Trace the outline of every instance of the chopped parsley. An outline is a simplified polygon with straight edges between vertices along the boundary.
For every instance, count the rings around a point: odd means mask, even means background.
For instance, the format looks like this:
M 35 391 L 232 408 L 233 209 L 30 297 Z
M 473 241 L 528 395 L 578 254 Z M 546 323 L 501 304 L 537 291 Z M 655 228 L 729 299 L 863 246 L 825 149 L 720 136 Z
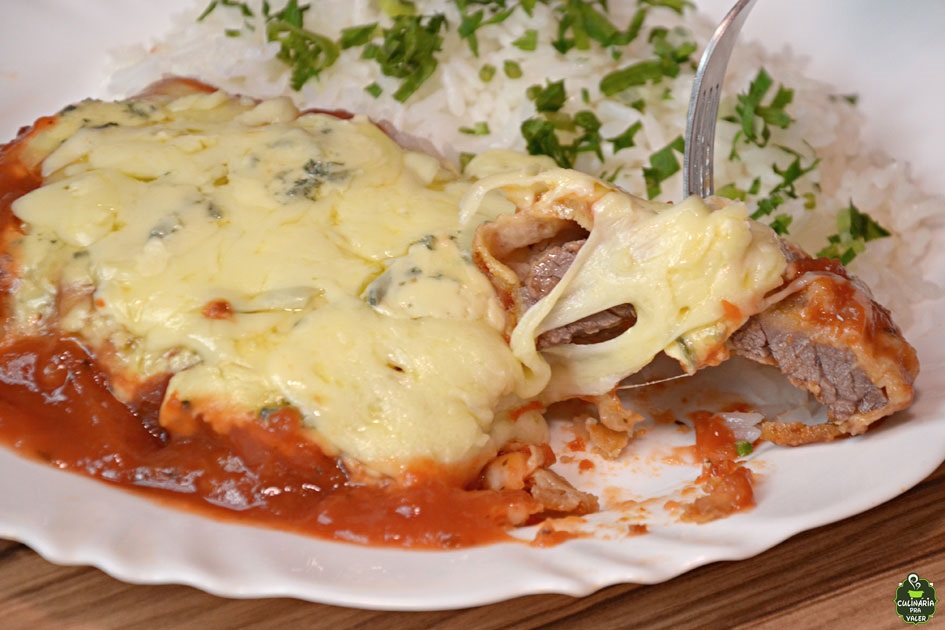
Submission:
M 793 159 L 788 166 L 782 169 L 776 164 L 772 165 L 772 169 L 781 179 L 770 191 L 767 196 L 758 200 L 756 209 L 751 218 L 757 220 L 772 213 L 788 199 L 798 199 L 798 193 L 796 186 L 799 179 L 808 174 L 814 172 L 819 163 L 819 159 L 813 159 L 810 164 L 804 165 L 800 154 L 786 147 L 779 147 L 784 151 L 792 155 Z M 779 223 L 779 228 L 786 229 L 787 224 L 782 219 Z M 757 189 L 760 185 L 759 180 L 754 180 L 758 185 L 752 184 Z M 808 198 L 806 205 L 811 202 Z M 783 234 L 787 232 L 778 232 Z
M 272 13 L 269 2 L 263 2 L 261 11 L 265 22 L 267 41 L 280 43 L 280 49 L 276 57 L 291 68 L 290 84 L 293 89 L 298 90 L 310 79 L 317 78 L 322 71 L 334 64 L 339 55 L 340 46 L 332 39 L 303 27 L 305 13 L 310 9 L 309 5 L 300 5 L 297 0 L 289 0 L 281 10 Z M 253 30 L 253 25 L 248 21 L 256 15 L 247 3 L 230 0 L 212 0 L 196 20 L 201 22 L 218 7 L 237 8 L 244 18 L 244 30 Z M 238 36 L 242 31 L 235 29 L 228 29 L 225 34 L 230 37 Z
M 636 121 L 625 130 L 617 136 L 608 139 L 613 145 L 613 151 L 616 153 L 623 149 L 635 146 L 634 136 L 642 129 L 642 121 Z
M 400 79 L 400 85 L 392 95 L 397 101 L 406 102 L 435 71 L 443 42 L 441 32 L 450 27 L 443 14 L 420 15 L 415 4 L 407 0 L 379 0 L 378 7 L 393 22 L 388 26 L 372 23 L 345 28 L 336 40 L 304 27 L 304 18 L 312 6 L 289 0 L 281 10 L 273 12 L 268 1 L 263 1 L 261 12 L 266 24 L 266 40 L 280 43 L 278 58 L 289 66 L 291 71 L 290 86 L 297 90 L 336 62 L 342 50 L 361 48 L 361 58 L 377 61 L 384 75 Z M 552 8 L 557 20 L 556 37 L 549 43 L 562 54 L 574 49 L 587 50 L 595 43 L 611 50 L 615 58 L 620 56 L 620 47 L 636 39 L 643 31 L 646 16 L 652 8 L 661 7 L 680 13 L 694 4 L 687 0 L 637 0 L 640 7 L 624 30 L 611 21 L 606 0 L 540 0 Z M 655 58 L 608 75 L 601 84 L 604 95 L 612 95 L 632 86 L 677 74 L 679 64 L 687 61 L 695 45 L 679 37 L 662 28 L 655 28 L 647 34 Z M 477 33 L 485 27 L 502 23 L 519 8 L 530 16 L 539 0 L 452 0 L 460 15 L 456 31 L 476 56 L 479 49 Z M 219 7 L 237 9 L 244 18 L 243 29 L 227 29 L 226 35 L 234 37 L 255 29 L 251 20 L 256 15 L 248 2 L 236 0 L 212 0 L 197 18 L 200 22 Z M 527 29 L 511 43 L 524 52 L 536 51 L 539 45 L 538 29 Z M 524 73 L 518 61 L 506 60 L 502 70 L 509 79 L 519 79 Z M 480 78 L 487 83 L 495 75 L 495 68 L 487 65 L 480 70 Z M 376 97 L 382 93 L 378 85 L 372 84 L 364 89 Z
M 366 45 L 372 40 L 377 30 L 378 25 L 377 22 L 348 28 L 342 30 L 339 42 L 340 48 L 345 49 Z
M 793 100 L 793 91 L 780 85 L 766 105 L 762 103 L 775 82 L 765 69 L 761 68 L 751 82 L 747 91 L 738 95 L 734 115 L 722 119 L 739 125 L 733 144 L 731 159 L 738 159 L 736 147 L 740 140 L 761 147 L 767 146 L 771 133 L 771 126 L 786 129 L 793 121 L 785 109 Z
M 520 64 L 513 60 L 506 60 L 503 64 L 503 69 L 504 73 L 508 78 L 513 79 L 517 79 L 521 77 L 523 73 Z
M 664 78 L 674 78 L 679 75 L 683 64 L 691 63 L 693 54 L 697 49 L 695 42 L 688 38 L 688 34 L 679 29 L 669 30 L 660 26 L 649 31 L 648 40 L 653 49 L 654 58 L 639 61 L 605 75 L 600 82 L 599 89 L 606 96 L 613 96 L 633 87 L 653 83 L 659 83 Z
M 684 150 L 684 140 L 683 136 L 678 136 L 665 146 L 649 156 L 650 167 L 644 167 L 643 172 L 647 195 L 648 199 L 655 199 L 661 192 L 661 183 L 679 171 L 681 167 L 676 153 L 682 154 Z
M 543 100 L 545 109 L 540 111 L 541 115 L 525 120 L 520 128 L 528 152 L 533 155 L 545 155 L 551 157 L 561 168 L 573 168 L 578 154 L 592 151 L 600 161 L 604 159 L 602 145 L 604 140 L 600 133 L 601 122 L 591 110 L 582 110 L 572 116 L 558 111 L 566 97 L 562 81 L 559 89 L 556 83 L 549 85 L 538 93 L 532 92 L 537 110 L 539 101 Z
M 488 135 L 490 131 L 488 123 L 481 121 L 475 123 L 472 127 L 459 127 L 459 132 L 469 135 L 475 135 L 479 136 Z
M 513 41 L 511 44 L 524 51 L 534 51 L 537 49 L 538 39 L 538 32 L 534 29 L 527 29 L 525 34 Z
M 435 54 L 441 50 L 443 39 L 439 31 L 445 27 L 445 18 L 441 13 L 428 16 L 402 15 L 395 16 L 392 26 L 383 29 L 383 41 L 379 44 L 371 43 L 363 48 L 363 58 L 376 60 L 384 75 L 401 79 L 401 84 L 392 96 L 400 102 L 405 102 L 433 73 L 437 65 Z
M 621 164 L 616 167 L 612 172 L 604 171 L 599 174 L 600 179 L 609 183 L 613 184 L 624 167 L 625 166 Z
M 365 24 L 344 29 L 337 41 L 304 27 L 304 16 L 311 9 L 309 4 L 300 5 L 298 0 L 289 0 L 281 10 L 273 13 L 268 2 L 262 3 L 262 15 L 266 24 L 266 36 L 268 41 L 281 44 L 277 57 L 291 68 L 290 86 L 299 91 L 303 85 L 336 62 L 341 50 L 362 47 L 362 58 L 376 61 L 384 75 L 400 79 L 400 85 L 393 95 L 400 102 L 406 101 L 433 73 L 437 65 L 436 55 L 442 48 L 441 31 L 447 26 L 444 15 L 417 16 L 412 3 L 399 0 L 390 0 L 381 3 L 381 9 L 393 19 L 390 27 L 380 28 L 377 23 Z M 256 15 L 247 3 L 230 0 L 213 0 L 197 18 L 200 22 L 218 7 L 237 8 L 246 19 L 243 30 L 253 30 L 248 20 Z M 373 84 L 365 89 L 376 96 L 381 93 Z M 232 36 L 240 33 L 231 29 L 227 34 Z
M 378 0 L 378 8 L 388 16 L 392 18 L 403 15 L 413 15 L 417 12 L 414 3 L 410 0 Z
M 278 11 L 265 0 L 260 4 L 239 0 L 212 0 L 197 18 L 200 22 L 216 9 L 238 12 L 243 27 L 226 29 L 225 35 L 235 37 L 254 31 L 261 17 L 267 41 L 278 43 L 277 57 L 290 68 L 290 87 L 297 90 L 337 62 L 343 52 L 377 64 L 380 73 L 394 81 L 377 80 L 363 87 L 370 96 L 406 102 L 435 74 L 448 30 L 452 30 L 476 57 L 488 29 L 508 21 L 519 10 L 531 17 L 540 1 L 556 22 L 549 30 L 521 25 L 503 50 L 505 61 L 479 64 L 478 77 L 485 84 L 502 77 L 512 81 L 523 77 L 529 52 L 540 50 L 566 55 L 597 48 L 619 62 L 633 42 L 636 57 L 599 78 L 596 86 L 568 96 L 564 80 L 552 75 L 543 84 L 525 87 L 525 95 L 534 106 L 534 114 L 519 125 L 528 153 L 550 156 L 560 167 L 573 168 L 582 154 L 590 154 L 603 164 L 605 157 L 636 146 L 644 128 L 640 121 L 628 120 L 624 131 L 603 137 L 602 124 L 592 110 L 598 98 L 611 98 L 642 113 L 655 106 L 651 100 L 675 98 L 669 82 L 695 67 L 696 43 L 688 29 L 649 24 L 649 17 L 662 10 L 682 15 L 696 4 L 691 0 L 637 0 L 628 22 L 616 23 L 605 0 L 452 0 L 453 11 L 423 13 L 421 6 L 409 0 L 377 0 L 381 20 L 343 29 L 336 38 L 319 33 L 312 6 L 301 0 L 280 0 Z M 753 162 L 752 182 L 744 189 L 731 183 L 719 187 L 716 194 L 752 204 L 752 219 L 766 221 L 777 234 L 787 234 L 800 206 L 809 211 L 818 205 L 819 187 L 817 173 L 819 158 L 810 146 L 783 146 L 775 130 L 790 128 L 794 91 L 778 82 L 762 67 L 721 118 L 735 126 L 728 159 L 739 160 L 745 147 L 762 147 L 781 154 L 765 174 L 757 171 L 768 167 Z M 848 263 L 872 240 L 890 233 L 852 204 L 837 213 L 837 230 L 820 253 Z M 684 140 L 678 138 L 651 153 L 642 174 L 647 198 L 660 196 L 662 184 L 679 172 Z M 303 169 L 303 176 L 291 182 L 296 194 L 316 194 L 321 176 Z M 485 119 L 459 128 L 464 135 L 485 136 L 491 132 Z M 611 167 L 600 174 L 604 180 L 615 182 L 623 167 Z M 837 94 L 830 99 L 856 105 L 856 96 Z M 635 88 L 661 84 L 657 94 Z M 464 152 L 460 157 L 464 167 L 472 155 Z
M 332 39 L 303 28 L 304 13 L 309 9 L 309 5 L 299 5 L 297 0 L 289 0 L 285 7 L 277 13 L 269 14 L 268 2 L 263 4 L 263 11 L 266 21 L 267 40 L 280 43 L 280 50 L 276 56 L 292 68 L 290 83 L 293 89 L 298 90 L 310 79 L 318 77 L 321 71 L 331 66 L 339 57 L 339 47 Z
M 783 235 L 788 234 L 788 229 L 794 219 L 789 215 L 782 213 L 775 216 L 769 225 L 776 234 Z
M 697 51 L 697 45 L 690 37 L 688 32 L 680 28 L 670 30 L 662 27 L 651 29 L 648 39 L 653 48 L 654 54 L 661 63 L 663 75 L 672 78 L 678 76 L 682 65 L 691 61 L 692 55 Z
M 743 202 L 747 200 L 747 194 L 745 190 L 737 187 L 734 183 L 729 183 L 715 190 L 715 194 L 720 197 L 741 201 Z
M 559 21 L 557 36 L 552 45 L 563 54 L 572 49 L 588 50 L 593 40 L 605 47 L 629 43 L 624 33 L 612 23 L 607 14 L 605 1 L 591 2 L 583 0 L 564 0 L 558 4 Z
M 735 442 L 735 447 L 736 453 L 738 457 L 744 457 L 750 455 L 753 451 L 753 447 L 752 443 L 746 440 L 739 440 Z
M 890 232 L 882 226 L 867 214 L 860 211 L 851 201 L 848 206 L 837 213 L 837 233 L 828 237 L 829 245 L 817 253 L 817 256 L 837 259 L 845 265 L 852 261 L 857 255 L 865 250 L 865 244 L 873 240 L 890 236 Z
M 457 31 L 461 38 L 465 40 L 474 56 L 478 56 L 478 41 L 476 33 L 483 26 L 504 22 L 515 11 L 515 7 L 506 7 L 506 0 L 454 0 L 460 14 L 460 22 Z M 487 10 L 491 16 L 486 17 Z
M 537 112 L 557 112 L 563 107 L 566 101 L 566 93 L 563 79 L 555 82 L 549 81 L 545 87 L 535 86 L 530 87 L 526 94 L 534 103 Z
M 717 195 L 746 202 L 753 202 L 756 208 L 751 215 L 752 220 L 760 220 L 769 217 L 768 224 L 777 234 L 784 235 L 788 233 L 794 217 L 785 212 L 775 212 L 790 200 L 802 199 L 804 209 L 810 210 L 816 207 L 816 191 L 819 185 L 813 177 L 821 161 L 808 145 L 803 152 L 781 144 L 774 144 L 771 149 L 784 153 L 789 158 L 784 166 L 775 163 L 770 167 L 776 176 L 775 183 L 762 192 L 762 177 L 756 176 L 746 191 L 731 183 L 724 185 L 716 191 Z M 793 90 L 780 85 L 772 91 L 776 82 L 762 67 L 750 83 L 746 91 L 737 95 L 733 115 L 722 116 L 722 120 L 737 125 L 728 159 L 740 160 L 739 149 L 744 146 L 768 147 L 773 127 L 788 128 L 793 120 L 788 110 L 793 100 Z M 766 182 L 773 178 L 764 177 Z
M 644 85 L 648 82 L 656 83 L 664 77 L 660 60 L 644 60 L 607 74 L 603 78 L 598 86 L 604 96 L 613 96 L 632 87 Z
M 581 132 L 574 143 L 576 153 L 585 152 L 593 152 L 601 162 L 605 159 L 601 148 L 602 138 L 600 132 L 601 123 L 594 113 L 588 110 L 583 110 L 576 113 L 574 117 L 574 124 Z
M 545 155 L 551 157 L 557 165 L 563 168 L 572 168 L 574 164 L 575 154 L 573 147 L 561 141 L 557 135 L 554 123 L 544 118 L 530 118 L 521 123 L 520 130 L 526 144 L 526 149 L 530 155 Z
M 237 8 L 245 18 L 250 18 L 254 17 L 254 13 L 245 2 L 241 2 L 234 0 L 212 0 L 209 4 L 198 17 L 196 21 L 201 22 L 215 10 L 218 6 L 231 7 Z
M 465 172 L 466 167 L 473 158 L 475 158 L 475 154 L 468 152 L 462 152 L 459 156 L 460 168 L 461 172 Z
M 670 9 L 681 15 L 683 14 L 686 9 L 695 7 L 695 4 L 690 0 L 639 0 L 640 5 L 647 5 L 653 7 L 662 7 Z

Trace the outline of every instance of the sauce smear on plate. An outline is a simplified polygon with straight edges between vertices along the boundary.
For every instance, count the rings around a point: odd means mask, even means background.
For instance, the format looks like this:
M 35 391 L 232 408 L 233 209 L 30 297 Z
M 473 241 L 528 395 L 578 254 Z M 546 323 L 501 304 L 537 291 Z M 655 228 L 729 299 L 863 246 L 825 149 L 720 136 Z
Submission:
M 419 478 L 409 485 L 363 486 L 351 482 L 342 464 L 302 437 L 298 413 L 288 407 L 268 415 L 265 421 L 236 426 L 226 434 L 216 433 L 200 421 L 192 435 L 182 436 L 167 432 L 156 423 L 157 406 L 164 383 L 156 383 L 132 410 L 113 397 L 91 358 L 76 341 L 54 338 L 19 339 L 0 348 L 0 442 L 27 456 L 44 461 L 59 469 L 73 471 L 215 516 L 356 543 L 421 548 L 451 548 L 508 540 L 508 507 L 532 501 L 524 491 L 474 491 Z

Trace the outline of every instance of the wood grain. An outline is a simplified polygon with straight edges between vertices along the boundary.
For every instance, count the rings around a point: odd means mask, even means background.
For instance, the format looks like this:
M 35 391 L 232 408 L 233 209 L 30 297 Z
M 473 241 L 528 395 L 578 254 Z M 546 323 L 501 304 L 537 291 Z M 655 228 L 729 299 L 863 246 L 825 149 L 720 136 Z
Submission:
M 560 628 L 801 627 L 908 628 L 896 615 L 893 601 L 897 585 L 912 571 L 933 582 L 945 581 L 945 468 L 944 464 L 921 484 L 890 502 L 855 517 L 798 535 L 754 559 L 711 564 L 657 586 L 618 585 L 582 598 L 554 595 L 529 596 L 488 606 L 455 611 L 399 613 L 358 610 L 283 599 L 225 600 L 185 586 L 141 586 L 122 583 L 93 568 L 51 565 L 22 544 L 0 539 L 0 627 L 36 629 L 179 628 L 304 628 L 439 629 Z M 939 615 L 945 620 L 945 603 L 941 603 Z

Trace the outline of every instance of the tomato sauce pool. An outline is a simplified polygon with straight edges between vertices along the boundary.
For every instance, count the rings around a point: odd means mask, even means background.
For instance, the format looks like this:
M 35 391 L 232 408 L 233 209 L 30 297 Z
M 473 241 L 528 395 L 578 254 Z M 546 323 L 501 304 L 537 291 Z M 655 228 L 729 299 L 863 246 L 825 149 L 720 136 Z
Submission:
M 65 471 L 86 475 L 205 515 L 356 543 L 417 548 L 455 548 L 508 540 L 509 513 L 533 501 L 525 491 L 468 490 L 419 475 L 404 483 L 365 485 L 353 482 L 337 458 L 327 456 L 303 435 L 298 413 L 288 408 L 220 434 L 198 421 L 194 433 L 184 436 L 165 431 L 156 420 L 166 381 L 151 382 L 135 405 L 123 405 L 109 390 L 105 376 L 78 340 L 53 336 L 15 339 L 4 333 L 0 342 L 0 443 L 25 457 L 41 460 Z M 5 253 L 22 228 L 10 209 L 14 200 L 42 184 L 40 174 L 23 162 L 21 152 L 27 137 L 55 121 L 42 119 L 13 143 L 0 147 L 0 250 Z M 0 256 L 0 289 L 6 295 L 15 289 L 15 262 L 6 254 Z M 7 299 L 0 305 L 0 322 L 9 317 Z
M 523 493 L 467 490 L 429 480 L 418 480 L 409 485 L 366 486 L 350 483 L 342 465 L 303 437 L 298 414 L 289 408 L 270 414 L 264 423 L 248 424 L 219 435 L 201 422 L 193 435 L 181 436 L 166 432 L 155 421 L 162 382 L 132 410 L 113 397 L 91 359 L 76 341 L 53 338 L 28 338 L 0 346 L 0 442 L 19 453 L 61 469 L 82 474 L 217 517 L 357 543 L 422 548 L 455 548 L 509 539 L 507 508 L 529 498 Z

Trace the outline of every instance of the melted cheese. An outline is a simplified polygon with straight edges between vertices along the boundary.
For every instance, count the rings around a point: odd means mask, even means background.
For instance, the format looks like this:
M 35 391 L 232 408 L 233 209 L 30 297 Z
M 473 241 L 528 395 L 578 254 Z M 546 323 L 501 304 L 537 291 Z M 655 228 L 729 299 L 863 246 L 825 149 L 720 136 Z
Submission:
M 58 124 L 35 143 L 52 151 L 42 163 L 46 184 L 15 202 L 14 211 L 29 227 L 21 243 L 21 286 L 15 297 L 19 324 L 27 332 L 56 319 L 66 333 L 79 333 L 104 356 L 114 354 L 114 371 L 133 383 L 153 374 L 173 373 L 166 399 L 184 401 L 221 431 L 231 422 L 254 419 L 274 405 L 295 405 L 326 451 L 349 456 L 384 473 L 397 474 L 420 460 L 461 467 L 481 463 L 509 438 L 544 440 L 544 423 L 536 413 L 529 421 L 513 423 L 502 413 L 517 404 L 524 372 L 503 337 L 504 309 L 461 245 L 472 237 L 458 229 L 458 203 L 468 186 L 431 157 L 403 150 L 368 120 L 298 113 L 287 100 L 256 102 L 215 93 L 117 103 L 87 102 L 62 115 Z
M 570 199 L 589 200 L 592 226 L 588 238 L 557 285 L 522 315 L 511 334 L 510 344 L 518 358 L 529 368 L 529 392 L 549 402 L 582 395 L 599 395 L 609 392 L 623 379 L 649 364 L 660 351 L 678 359 L 689 372 L 702 366 L 711 353 L 721 347 L 727 337 L 742 321 L 729 321 L 733 310 L 747 315 L 758 311 L 762 295 L 779 285 L 786 262 L 773 231 L 750 220 L 745 204 L 725 203 L 715 210 L 696 197 L 676 205 L 648 202 L 614 189 L 601 189 L 599 180 L 577 172 L 554 168 L 534 174 L 500 172 L 487 166 L 481 167 L 485 176 L 464 202 L 464 216 L 469 216 L 490 191 L 502 189 L 523 208 L 537 203 L 553 215 L 571 219 Z M 623 304 L 633 305 L 637 319 L 633 326 L 613 339 L 595 344 L 563 344 L 538 352 L 536 344 L 540 334 Z

